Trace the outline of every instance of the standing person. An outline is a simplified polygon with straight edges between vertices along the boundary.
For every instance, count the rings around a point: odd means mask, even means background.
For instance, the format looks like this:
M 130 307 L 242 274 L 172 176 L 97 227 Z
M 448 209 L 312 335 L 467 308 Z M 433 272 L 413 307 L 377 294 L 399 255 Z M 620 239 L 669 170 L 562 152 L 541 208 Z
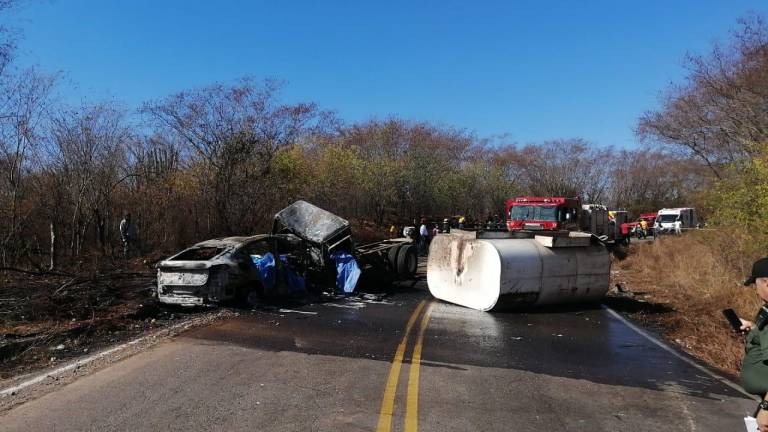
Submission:
M 389 238 L 391 239 L 395 238 L 396 232 L 397 230 L 395 224 L 391 224 L 389 231 Z
M 681 235 L 682 233 L 682 224 L 680 220 L 681 219 L 676 219 L 674 223 L 674 230 L 676 235 Z
M 119 225 L 119 229 L 121 240 L 123 244 L 123 257 L 127 259 L 135 245 L 136 239 L 136 231 L 135 226 L 132 221 L 131 214 L 132 213 L 128 212 L 121 221 Z
M 421 218 L 421 224 L 419 228 L 419 254 L 423 256 L 427 256 L 427 245 L 429 234 L 425 218 Z
M 640 222 L 640 234 L 643 239 L 647 238 L 648 223 L 645 219 L 641 219 Z
M 428 224 L 428 232 L 429 234 L 427 238 L 427 244 L 426 249 L 428 253 L 431 243 L 431 241 L 435 238 L 438 233 L 437 223 L 431 223 L 433 224 Z
M 458 229 L 463 230 L 464 228 L 465 221 L 465 217 L 464 216 L 460 216 L 458 219 Z
M 740 318 L 742 331 L 747 332 L 745 352 L 742 364 L 741 377 L 741 383 L 747 393 L 762 397 L 756 416 L 759 431 L 768 432 L 768 370 L 768 327 L 766 323 L 768 316 L 764 316 L 763 312 L 768 302 L 768 258 L 763 258 L 753 263 L 751 276 L 744 282 L 744 286 L 755 285 L 756 294 L 764 303 L 754 322 Z

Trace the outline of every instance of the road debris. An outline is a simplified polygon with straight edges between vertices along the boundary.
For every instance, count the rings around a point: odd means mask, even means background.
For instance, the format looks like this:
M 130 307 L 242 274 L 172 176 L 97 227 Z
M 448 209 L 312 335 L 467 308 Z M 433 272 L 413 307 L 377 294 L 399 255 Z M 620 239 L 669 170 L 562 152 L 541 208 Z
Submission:
M 282 313 L 292 313 L 308 315 L 316 315 L 319 313 L 312 311 L 301 311 L 297 310 L 287 309 L 279 308 L 281 309 L 277 309 L 277 312 Z

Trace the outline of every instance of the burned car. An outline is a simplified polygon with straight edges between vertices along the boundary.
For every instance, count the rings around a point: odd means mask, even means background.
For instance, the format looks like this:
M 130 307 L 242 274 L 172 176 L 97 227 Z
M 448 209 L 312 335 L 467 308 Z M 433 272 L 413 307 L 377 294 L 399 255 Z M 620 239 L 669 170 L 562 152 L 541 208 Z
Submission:
M 354 290 L 361 275 L 380 283 L 413 277 L 417 267 L 416 248 L 406 239 L 383 241 L 355 247 L 349 222 L 342 218 L 304 201 L 298 201 L 275 214 L 272 233 L 247 237 L 228 237 L 201 242 L 163 261 L 158 264 L 157 296 L 161 303 L 192 306 L 245 298 L 254 291 L 259 295 L 278 296 L 322 291 L 323 288 L 334 287 L 348 294 Z
M 161 303 L 191 306 L 212 303 L 246 297 L 251 290 L 264 290 L 263 277 L 259 272 L 258 260 L 266 256 L 283 257 L 275 265 L 302 268 L 305 257 L 301 238 L 290 235 L 259 235 L 248 237 L 230 237 L 208 240 L 197 244 L 163 261 L 158 264 L 157 295 Z

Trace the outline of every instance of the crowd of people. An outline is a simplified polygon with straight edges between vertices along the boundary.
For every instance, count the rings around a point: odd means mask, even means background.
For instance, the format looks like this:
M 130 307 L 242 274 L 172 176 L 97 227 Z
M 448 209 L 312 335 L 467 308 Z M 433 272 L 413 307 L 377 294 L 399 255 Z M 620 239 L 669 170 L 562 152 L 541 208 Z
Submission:
M 485 220 L 472 218 L 461 215 L 457 216 L 442 218 L 432 218 L 422 217 L 418 219 L 414 218 L 411 224 L 399 228 L 397 224 L 391 223 L 388 234 L 390 238 L 403 237 L 410 238 L 416 244 L 420 255 L 425 256 L 428 254 L 429 246 L 434 238 L 441 233 L 448 233 L 452 229 L 495 230 L 506 229 L 506 221 L 497 215 L 493 216 L 488 216 Z

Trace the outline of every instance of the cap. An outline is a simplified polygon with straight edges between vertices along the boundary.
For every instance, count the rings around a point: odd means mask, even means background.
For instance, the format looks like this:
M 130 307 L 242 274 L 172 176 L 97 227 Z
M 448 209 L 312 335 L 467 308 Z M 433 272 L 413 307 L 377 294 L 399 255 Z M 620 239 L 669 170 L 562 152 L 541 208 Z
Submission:
M 744 283 L 745 286 L 755 283 L 756 279 L 765 277 L 768 278 L 768 258 L 763 258 L 753 263 L 751 274 L 750 276 Z

